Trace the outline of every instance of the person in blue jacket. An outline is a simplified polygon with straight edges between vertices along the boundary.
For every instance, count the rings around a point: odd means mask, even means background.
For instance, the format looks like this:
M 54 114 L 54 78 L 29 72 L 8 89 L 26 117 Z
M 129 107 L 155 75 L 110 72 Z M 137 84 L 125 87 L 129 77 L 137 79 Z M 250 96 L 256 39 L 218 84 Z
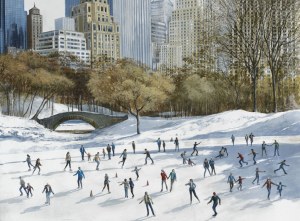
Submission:
M 287 174 L 286 170 L 285 172 L 284 166 L 290 166 L 285 163 L 287 161 L 285 160 L 281 161 L 283 162 L 277 163 L 280 164 L 279 168 L 275 170 L 274 169 L 274 173 L 276 173 L 276 171 L 280 170 L 280 169 L 284 171 L 284 174 Z
M 159 137 L 156 142 L 158 146 L 158 152 L 160 152 L 161 146 L 161 139 Z
M 134 198 L 134 194 L 133 190 L 134 188 L 134 184 L 131 177 L 130 179 L 129 177 L 129 185 L 132 196 L 132 198 Z
M 85 150 L 85 149 L 83 145 L 81 145 L 80 150 L 81 156 L 83 161 L 84 159 L 84 153 L 88 154 L 87 153 Z
M 78 178 L 77 180 L 78 188 L 82 188 L 82 178 L 85 178 L 85 176 L 83 172 L 79 166 L 77 172 L 72 176 L 76 176 L 77 174 Z
M 127 149 L 124 149 L 124 150 L 120 156 L 119 158 L 123 157 L 122 158 L 121 162 L 120 160 L 119 163 L 122 163 L 122 169 L 124 166 L 125 162 L 127 158 Z
M 174 169 L 173 168 L 168 177 L 169 180 L 169 177 L 171 181 L 170 188 L 170 193 L 172 190 L 174 182 L 177 180 L 176 174 Z
M 191 180 L 186 184 L 184 184 L 189 186 L 190 200 L 190 204 L 192 204 L 192 195 L 193 193 L 195 197 L 198 201 L 200 204 L 200 201 L 195 191 L 196 187 L 196 185 L 193 181 L 193 179 L 189 179 Z
M 230 184 L 230 191 L 231 193 L 234 185 L 234 182 L 236 182 L 236 180 L 232 174 L 231 172 L 229 176 L 228 177 L 228 181 L 226 182 Z
M 214 212 L 214 215 L 212 216 L 216 216 L 217 215 L 216 208 L 218 204 L 221 205 L 221 200 L 218 195 L 217 196 L 215 192 L 213 192 L 213 195 L 210 200 L 207 204 L 211 203 L 212 201 L 213 203 L 213 204 L 212 208 Z
M 286 187 L 286 185 L 283 185 L 280 181 L 278 185 L 277 184 L 277 189 L 281 199 L 282 194 L 281 196 L 283 188 L 284 187 Z
M 112 150 L 113 156 L 115 156 L 115 144 L 112 142 L 111 146 Z

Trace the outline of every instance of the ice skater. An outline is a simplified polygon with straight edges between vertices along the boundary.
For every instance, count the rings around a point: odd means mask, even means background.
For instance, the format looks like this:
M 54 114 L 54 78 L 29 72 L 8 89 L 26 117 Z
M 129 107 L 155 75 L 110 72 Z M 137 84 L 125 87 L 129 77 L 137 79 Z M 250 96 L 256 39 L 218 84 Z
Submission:
M 132 141 L 133 154 L 134 153 L 135 155 L 136 146 L 134 141 Z
M 193 181 L 193 179 L 189 179 L 191 180 L 186 184 L 184 184 L 189 186 L 190 200 L 190 204 L 192 204 L 192 194 L 193 194 L 200 204 L 200 201 L 197 195 L 195 190 L 196 186 L 196 185 Z
M 186 151 L 183 152 L 183 154 L 182 152 L 180 156 L 182 157 L 183 163 L 184 164 L 188 163 L 186 162 L 187 160 L 186 155 Z
M 220 158 L 220 159 L 224 157 L 225 151 L 223 146 L 219 152 L 219 156 L 218 154 L 215 158 Z
M 221 205 L 221 200 L 218 195 L 214 192 L 213 191 L 213 195 L 210 200 L 207 204 L 211 204 L 209 203 L 213 202 L 213 204 L 212 208 L 214 212 L 214 215 L 212 216 L 216 216 L 218 213 L 216 212 L 216 208 L 218 204 Z
M 72 171 L 71 166 L 71 156 L 69 152 L 68 151 L 65 158 L 66 164 L 64 168 L 64 172 L 66 170 L 67 166 L 69 166 L 69 170 Z
M 97 163 L 96 170 L 99 170 L 100 158 L 100 154 L 98 151 L 94 157 L 94 161 Z
M 31 165 L 34 169 L 34 166 L 31 162 L 31 158 L 29 154 L 27 154 L 26 160 L 23 162 L 27 162 L 28 168 L 29 168 L 28 171 L 31 171 Z
M 267 144 L 266 145 L 265 141 L 263 141 L 262 146 L 262 158 L 265 152 L 265 156 L 267 156 L 266 148 Z
M 234 185 L 234 182 L 236 182 L 236 180 L 232 174 L 231 172 L 229 176 L 228 177 L 228 181 L 226 182 L 230 184 L 230 191 L 231 193 Z
M 249 155 L 253 155 L 253 160 L 254 164 L 253 162 L 254 165 L 257 163 L 255 159 L 257 154 L 254 150 L 255 149 L 251 149 L 251 153 L 247 154 Z
M 103 157 L 104 160 L 106 156 L 106 152 L 104 147 L 102 151 Z
M 160 152 L 161 146 L 161 141 L 159 137 L 156 142 L 158 147 L 158 152 Z
M 277 189 L 280 196 L 281 199 L 283 187 L 286 187 L 286 185 L 283 185 L 280 181 L 278 185 L 277 184 Z
M 152 205 L 153 203 L 151 196 L 147 194 L 149 193 L 145 192 L 145 194 L 143 198 L 140 202 L 139 204 L 141 204 L 143 202 L 145 203 L 147 211 L 147 216 L 149 216 L 149 206 L 153 215 L 154 217 L 155 215 Z
M 125 162 L 127 158 L 127 149 L 124 149 L 124 150 L 120 156 L 119 158 L 123 157 L 122 158 L 121 162 L 120 160 L 119 163 L 122 163 L 122 169 L 124 166 Z
M 23 195 L 22 188 L 24 190 L 27 195 L 27 190 L 25 186 L 25 182 L 23 178 L 21 177 L 19 177 L 20 181 L 20 186 L 19 190 L 21 194 L 19 195 L 22 196 Z
M 243 167 L 242 163 L 246 164 L 247 166 L 248 164 L 248 162 L 245 162 L 244 159 L 243 155 L 240 153 L 238 153 L 238 157 L 237 158 L 241 159 L 239 161 L 240 167 Z
M 272 185 L 278 186 L 276 184 L 272 182 L 270 178 L 269 177 L 263 185 L 262 188 L 265 186 L 266 186 L 268 193 L 268 197 L 267 195 L 268 200 L 270 200 L 270 196 L 271 190 Z
M 36 161 L 33 172 L 32 171 L 32 176 L 37 168 L 38 170 L 38 175 L 40 175 L 40 169 L 41 171 L 40 166 L 42 166 L 41 162 L 40 164 L 40 161 L 39 157 Z
M 251 147 L 252 145 L 254 140 L 254 136 L 252 132 L 251 132 L 249 136 Z
M 205 179 L 206 171 L 208 171 L 210 176 L 211 176 L 211 171 L 210 173 L 209 166 L 210 168 L 208 160 L 207 161 L 206 157 L 203 163 L 204 171 L 204 177 Z
M 166 181 L 168 177 L 164 170 L 161 170 L 161 175 L 160 173 L 161 177 L 161 193 L 163 190 L 163 185 L 165 184 L 166 189 L 168 192 L 168 188 L 167 183 Z
M 134 170 L 131 171 L 134 172 L 135 172 L 136 176 L 136 180 L 138 180 L 139 176 L 139 172 L 141 169 L 142 168 L 138 168 L 136 165 Z
M 134 190 L 133 192 L 134 188 L 134 184 L 131 177 L 130 179 L 129 177 L 129 185 L 132 196 L 133 199 L 134 197 Z
M 177 149 L 179 153 L 179 141 L 177 137 L 176 137 L 174 142 L 175 146 L 175 153 L 176 151 Z
M 195 163 L 194 163 L 189 157 L 188 161 L 188 165 L 193 166 L 197 164 Z
M 241 176 L 239 176 L 237 181 L 235 182 L 238 182 L 239 186 L 236 188 L 241 191 L 242 191 L 242 186 L 243 180 L 246 179 L 241 177 Z
M 284 168 L 284 166 L 291 166 L 286 164 L 286 160 L 281 161 L 283 162 L 277 163 L 280 164 L 279 168 L 275 170 L 274 171 L 275 175 L 276 173 L 276 171 L 281 170 L 283 170 L 284 174 L 288 174 L 287 173 Z
M 115 156 L 115 144 L 112 142 L 111 146 L 112 150 L 113 156 Z
M 88 162 L 92 161 L 91 160 L 91 154 L 89 153 L 87 154 L 88 158 Z
M 106 148 L 108 156 L 108 159 L 111 160 L 111 149 L 112 149 L 110 145 L 108 144 Z
M 274 145 L 274 156 L 277 156 L 275 155 L 280 156 L 279 153 L 279 143 L 275 140 L 276 141 L 272 144 L 271 145 L 271 146 Z
M 87 155 L 87 153 L 83 145 L 81 145 L 80 150 L 82 161 L 84 161 L 84 153 L 86 153 Z
M 231 140 L 234 147 L 235 137 L 232 133 L 231 138 Z
M 174 182 L 177 181 L 176 173 L 174 169 L 173 168 L 168 177 L 169 180 L 170 178 L 170 193 L 172 191 Z
M 257 185 L 260 185 L 259 182 L 260 177 L 259 179 L 259 173 L 265 172 L 267 171 L 260 171 L 259 168 L 256 168 L 255 173 L 255 178 L 252 182 L 253 185 L 255 181 L 257 181 Z
M 196 141 L 193 146 L 193 151 L 191 155 L 192 157 L 195 152 L 196 152 L 196 156 L 198 156 L 197 144 L 198 145 L 202 142 L 197 143 Z
M 166 148 L 166 144 L 164 140 L 162 144 L 163 145 L 164 153 L 166 151 L 165 148 Z
M 43 194 L 45 191 L 46 195 L 46 200 L 45 204 L 51 205 L 50 204 L 50 198 L 51 192 L 54 196 L 54 193 L 50 185 L 47 183 L 44 188 L 42 192 Z
M 75 175 L 79 176 L 77 178 L 78 189 L 81 188 L 82 189 L 83 188 L 82 183 L 82 178 L 86 179 L 85 178 L 85 176 L 83 172 L 79 166 L 77 172 L 72 176 L 77 176 Z
M 209 161 L 209 164 L 211 168 L 211 174 L 217 175 L 216 174 L 215 167 L 215 163 L 212 157 Z
M 248 142 L 249 138 L 247 133 L 245 136 L 246 145 L 248 146 Z
M 104 186 L 101 192 L 103 192 L 106 187 L 107 187 L 108 191 L 108 193 L 112 193 L 110 192 L 109 181 L 110 183 L 109 178 L 107 174 L 105 174 L 104 181 Z
M 124 181 L 119 185 L 124 185 L 125 198 L 128 198 L 128 195 L 129 183 L 126 178 L 125 180 L 124 178 Z
M 35 189 L 28 183 L 26 188 L 27 190 L 27 198 L 29 198 L 29 192 L 31 194 L 31 198 L 33 196 L 32 191 Z
M 147 164 L 147 160 L 149 157 L 152 162 L 153 165 L 154 163 L 154 162 L 152 158 L 151 157 L 150 153 L 146 148 L 144 154 L 146 154 L 145 162 L 145 166 Z

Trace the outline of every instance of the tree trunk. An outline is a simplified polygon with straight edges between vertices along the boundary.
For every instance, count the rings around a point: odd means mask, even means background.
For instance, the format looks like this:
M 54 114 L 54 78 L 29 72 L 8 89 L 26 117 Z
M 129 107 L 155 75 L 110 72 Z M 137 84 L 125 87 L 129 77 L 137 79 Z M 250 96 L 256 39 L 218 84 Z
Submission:
M 252 76 L 253 90 L 253 112 L 257 112 L 257 103 L 256 90 L 257 82 L 256 84 L 257 76 L 257 70 L 252 71 L 254 72 Z
M 277 111 L 277 103 L 276 88 L 276 83 L 275 74 L 272 70 L 272 85 L 273 101 L 273 112 L 276 113 Z
M 138 111 L 136 115 L 135 118 L 136 116 L 137 126 L 137 134 L 140 134 L 140 121 L 139 114 Z

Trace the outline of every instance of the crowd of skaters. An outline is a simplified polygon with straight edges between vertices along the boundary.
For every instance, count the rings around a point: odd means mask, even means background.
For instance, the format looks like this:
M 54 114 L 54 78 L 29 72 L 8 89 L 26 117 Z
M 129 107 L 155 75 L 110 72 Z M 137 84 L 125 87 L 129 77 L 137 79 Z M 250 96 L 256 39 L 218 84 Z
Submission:
M 205 179 L 207 171 L 210 176 L 216 175 L 214 159 L 228 157 L 228 152 L 226 147 L 221 147 L 221 149 L 216 157 L 208 159 L 206 157 L 203 162 L 204 174 Z M 167 179 L 170 179 L 170 192 L 172 191 L 174 183 L 177 179 L 175 170 L 173 169 L 168 176 L 162 168 L 161 173 L 161 193 L 164 188 L 168 191 Z M 120 184 L 124 187 L 125 198 L 128 198 L 128 192 L 129 188 L 133 199 L 134 197 L 134 183 L 131 177 L 127 181 L 126 177 Z M 235 183 L 239 184 L 237 189 L 241 191 L 244 178 L 240 176 L 236 180 L 232 173 L 229 174 L 227 182 L 230 184 L 230 192 L 232 192 Z M 282 191 L 284 186 L 280 181 L 277 185 L 268 178 L 262 187 L 266 186 L 268 193 L 268 198 L 270 200 L 271 186 L 276 185 L 281 198 Z M 115 144 L 114 143 L 106 145 L 108 146 L 102 149 L 102 156 L 104 160 L 107 154 L 108 160 L 115 156 Z M 20 191 L 22 197 L 23 193 L 22 190 L 24 190 L 27 196 L 33 196 L 33 187 L 28 183 L 26 187 L 24 179 L 20 177 Z M 33 167 L 33 174 L 37 168 L 38 170 L 38 175 L 40 175 L 41 167 L 42 165 L 39 158 L 36 161 L 35 165 L 32 164 L 30 156 L 27 154 L 26 161 L 30 172 Z M 146 191 L 141 203 L 145 201 L 147 212 L 147 217 L 149 214 L 149 207 L 151 210 L 153 215 L 155 215 L 152 205 L 153 203 L 151 196 Z M 196 193 L 196 185 L 192 179 L 185 185 L 189 186 L 190 203 L 192 204 L 192 195 L 201 203 Z M 279 144 L 276 140 L 273 144 L 268 145 L 263 140 L 262 147 L 262 158 L 263 154 L 267 155 L 266 146 L 274 146 L 274 156 L 279 156 Z M 214 192 L 209 203 L 213 202 L 212 208 L 214 212 L 213 216 L 217 215 L 216 209 L 217 205 L 221 204 L 221 198 Z M 77 176 L 77 181 L 78 189 L 83 189 L 82 181 L 85 176 L 83 172 L 79 166 L 78 169 L 73 176 Z M 46 192 L 46 204 L 50 205 L 50 195 L 54 193 L 50 185 L 47 183 L 44 188 L 43 193 Z M 191 166 L 196 165 L 191 159 L 187 157 L 187 152 L 185 151 L 180 155 L 183 160 L 183 164 L 187 164 Z M 82 161 L 84 161 L 85 155 L 87 155 L 89 161 L 91 161 L 91 154 L 86 151 L 85 147 L 82 144 L 79 150 L 80 152 Z M 65 158 L 66 163 L 64 170 L 64 172 L 69 165 L 70 172 L 72 172 L 71 161 L 71 156 L 70 152 L 67 152 Z M 166 142 L 158 138 L 156 141 L 158 148 L 158 152 L 161 152 L 161 145 L 163 148 L 163 152 L 166 152 Z M 111 194 L 109 184 L 110 180 L 107 174 L 105 174 L 102 192 L 107 188 L 109 194 L 110 192 Z M 123 169 L 127 158 L 127 149 L 125 148 L 119 157 L 123 159 L 118 163 L 122 163 L 122 167 Z M 101 157 L 99 152 L 97 152 L 92 160 L 97 163 L 96 170 L 99 170 L 100 161 Z M 253 185 L 256 180 L 259 186 L 259 174 L 265 172 L 256 167 L 255 174 L 255 178 L 252 183 Z M 144 149 L 145 159 L 145 166 L 147 163 L 147 159 L 150 159 L 154 165 L 154 162 L 148 149 Z M 248 146 L 248 141 L 250 138 L 250 144 L 252 147 L 254 135 L 251 133 L 245 136 L 246 145 Z M 284 159 L 277 170 L 274 170 L 274 173 L 279 170 L 283 170 L 284 173 L 287 174 L 283 166 L 289 166 Z M 192 149 L 191 158 L 195 152 L 198 157 L 198 151 L 197 147 L 201 142 L 195 142 Z M 238 153 L 240 167 L 243 167 L 242 163 L 248 165 L 241 153 Z M 136 173 L 136 182 L 139 178 L 139 172 L 142 168 L 135 166 L 134 170 L 131 171 Z M 251 148 L 251 152 L 247 155 L 253 155 L 254 166 L 257 163 L 255 159 L 257 154 L 255 150 Z M 175 151 L 179 151 L 179 141 L 177 137 L 174 139 Z M 136 145 L 134 141 L 132 143 L 133 154 L 136 154 Z M 233 134 L 231 137 L 233 147 L 235 142 L 235 137 Z M 172 137 L 170 142 L 173 142 Z

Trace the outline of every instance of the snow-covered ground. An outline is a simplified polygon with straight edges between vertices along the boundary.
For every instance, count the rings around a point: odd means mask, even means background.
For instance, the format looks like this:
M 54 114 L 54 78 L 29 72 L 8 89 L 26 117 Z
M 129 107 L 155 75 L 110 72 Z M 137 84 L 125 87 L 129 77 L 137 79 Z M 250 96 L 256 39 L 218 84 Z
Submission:
M 226 112 L 209 116 L 167 120 L 167 119 L 143 117 L 141 121 L 141 135 L 136 135 L 135 118 L 130 118 L 126 121 L 102 130 L 97 130 L 89 134 L 78 135 L 53 132 L 44 128 L 35 122 L 15 117 L 0 116 L 0 221 L 33 220 L 145 220 L 146 211 L 145 204 L 138 204 L 145 191 L 149 192 L 153 199 L 156 216 L 152 220 L 208 220 L 212 219 L 211 205 L 206 205 L 213 192 L 217 192 L 222 201 L 222 205 L 218 206 L 218 220 L 298 220 L 298 210 L 300 206 L 300 180 L 299 176 L 300 154 L 300 114 L 298 110 L 274 114 L 250 113 L 242 110 Z M 99 172 L 95 170 L 96 163 L 80 160 L 79 147 L 83 144 L 92 155 L 99 151 L 113 141 L 116 145 L 117 155 L 110 160 L 102 159 Z M 280 144 L 280 157 L 273 157 L 274 146 L 267 147 L 269 157 L 257 156 L 257 167 L 253 165 L 250 153 L 251 147 L 245 145 L 244 135 L 251 132 L 255 135 L 253 148 L 260 154 L 262 140 L 271 145 L 275 138 Z M 267 172 L 261 174 L 261 185 L 269 176 L 275 184 L 280 181 L 287 186 L 283 191 L 283 195 L 280 200 L 274 185 L 271 195 L 271 200 L 267 200 L 267 191 L 265 187 L 252 185 L 256 167 Z M 186 150 L 190 156 L 192 145 L 195 141 L 202 141 L 198 148 L 200 156 L 193 156 L 192 160 L 198 164 L 193 167 L 183 165 L 179 153 L 174 151 L 174 144 L 169 139 L 179 137 L 181 151 Z M 229 152 L 229 157 L 216 160 L 216 176 L 203 178 L 203 159 L 217 156 L 221 146 L 226 146 Z M 124 178 L 135 177 L 132 171 L 135 166 L 142 167 L 139 180 L 135 182 L 135 199 L 125 199 L 123 187 L 119 185 Z M 72 173 L 63 171 L 65 163 L 64 158 L 67 151 L 71 153 L 73 171 L 79 166 L 85 171 L 86 179 L 82 181 L 84 186 L 82 190 L 77 190 L 76 178 Z M 162 168 L 168 173 L 174 168 L 177 174 L 177 181 L 172 192 L 161 192 L 160 172 Z M 36 158 L 40 158 L 42 165 L 41 175 L 32 175 L 27 170 L 27 165 L 24 161 L 27 153 L 30 154 L 34 163 Z M 243 191 L 238 191 L 236 187 L 231 194 L 226 179 L 231 171 L 236 178 L 240 176 L 245 177 Z M 19 176 L 23 177 L 26 183 L 30 183 L 34 188 L 33 197 L 28 199 L 24 196 L 19 196 Z M 196 191 L 201 201 L 199 205 L 195 200 L 190 206 L 188 187 L 184 185 L 190 178 L 194 179 L 197 186 Z M 50 206 L 44 206 L 45 195 L 41 193 L 46 183 L 50 183 L 56 195 L 52 197 Z M 157 146 L 155 140 L 159 137 L 167 142 L 167 153 L 157 153 Z M 130 151 L 123 170 L 118 163 L 120 154 L 125 147 Z M 142 151 L 150 148 L 155 165 L 143 165 L 145 156 Z M 106 190 L 101 194 L 105 172 L 110 176 L 111 194 L 107 194 Z M 288 175 L 282 176 L 283 172 L 273 173 L 283 159 L 291 166 L 287 168 Z M 239 169 L 237 152 L 244 154 L 249 165 Z M 137 154 L 132 154 L 131 143 L 134 139 L 137 145 Z M 236 136 L 236 146 L 231 145 L 231 133 Z M 95 197 L 89 197 L 91 189 Z M 145 185 L 149 180 L 149 186 Z

